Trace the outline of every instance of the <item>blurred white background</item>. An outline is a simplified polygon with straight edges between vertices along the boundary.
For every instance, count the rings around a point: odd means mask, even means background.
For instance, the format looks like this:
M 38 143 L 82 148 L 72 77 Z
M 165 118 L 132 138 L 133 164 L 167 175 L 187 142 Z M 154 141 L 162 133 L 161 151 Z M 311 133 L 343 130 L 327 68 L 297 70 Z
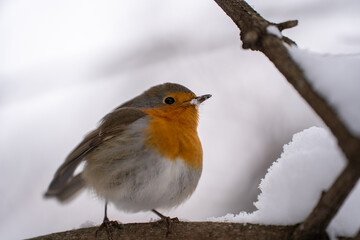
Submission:
M 203 174 L 196 192 L 187 202 L 175 209 L 163 213 L 189 220 L 204 220 L 209 217 L 255 210 L 253 204 L 259 192 L 258 185 L 270 164 L 280 156 L 283 144 L 287 143 L 294 133 L 311 126 L 324 126 L 321 121 L 267 59 L 261 53 L 242 50 L 238 29 L 213 0 L 177 0 L 165 1 L 157 0 L 119 1 L 71 0 L 57 1 L 35 0 L 1 0 L 0 5 L 0 193 L 0 239 L 19 239 L 76 228 L 87 222 L 100 223 L 103 217 L 103 203 L 90 192 L 84 192 L 70 204 L 62 205 L 53 200 L 44 200 L 42 196 L 57 168 L 84 135 L 95 127 L 102 116 L 117 106 L 156 84 L 170 82 L 183 84 L 198 94 L 210 93 L 214 96 L 201 107 L 199 133 L 204 149 L 204 165 Z M 299 26 L 283 33 L 297 42 L 298 47 L 321 53 L 351 54 L 360 52 L 360 2 L 356 0 L 291 0 L 259 1 L 251 0 L 250 4 L 266 18 L 274 22 L 299 19 Z M 144 221 L 157 218 L 151 213 L 126 214 L 110 206 L 108 213 L 110 218 L 123 222 Z

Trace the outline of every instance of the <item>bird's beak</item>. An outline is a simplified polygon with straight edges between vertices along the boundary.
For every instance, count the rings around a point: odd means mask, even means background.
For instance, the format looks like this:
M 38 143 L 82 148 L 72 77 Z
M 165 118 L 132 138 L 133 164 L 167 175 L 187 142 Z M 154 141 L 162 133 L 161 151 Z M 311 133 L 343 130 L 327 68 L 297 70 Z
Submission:
M 207 95 L 198 96 L 194 98 L 190 101 L 190 104 L 197 105 L 197 106 L 203 102 L 208 99 L 213 95 L 209 94 L 205 94 Z

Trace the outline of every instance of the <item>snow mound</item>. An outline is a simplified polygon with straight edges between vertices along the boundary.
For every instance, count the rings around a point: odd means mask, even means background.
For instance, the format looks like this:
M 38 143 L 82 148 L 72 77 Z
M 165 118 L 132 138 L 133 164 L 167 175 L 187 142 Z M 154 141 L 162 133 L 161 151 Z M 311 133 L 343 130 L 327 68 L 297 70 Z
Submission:
M 295 224 L 301 222 L 306 218 L 318 201 L 321 195 L 322 191 L 327 190 L 345 166 L 346 162 L 344 156 L 338 147 L 335 139 L 328 130 L 316 127 L 312 127 L 294 135 L 292 140 L 289 144 L 284 146 L 283 152 L 278 160 L 274 162 L 261 182 L 259 187 L 261 191 L 257 201 L 254 204 L 258 210 L 251 213 L 240 212 L 238 215 L 229 214 L 223 217 L 210 219 L 213 221 L 223 221 L 266 224 L 285 225 Z M 360 227 L 360 210 L 359 206 L 360 198 L 360 185 L 358 183 L 328 228 L 328 233 L 332 236 L 353 236 Z
M 313 88 L 332 106 L 346 125 L 355 135 L 360 136 L 360 66 L 360 54 L 346 55 L 329 55 L 312 53 L 308 51 L 302 50 L 292 46 L 289 51 L 293 59 L 300 65 Z

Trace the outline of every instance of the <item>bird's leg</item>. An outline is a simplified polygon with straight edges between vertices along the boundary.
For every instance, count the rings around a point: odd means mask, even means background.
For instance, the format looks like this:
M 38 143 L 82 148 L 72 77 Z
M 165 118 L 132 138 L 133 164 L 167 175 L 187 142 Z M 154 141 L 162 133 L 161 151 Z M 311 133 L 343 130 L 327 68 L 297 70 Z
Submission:
M 108 201 L 106 201 L 105 204 L 104 218 L 102 223 L 96 231 L 95 233 L 95 237 L 97 237 L 98 232 L 103 230 L 104 229 L 106 230 L 108 237 L 109 240 L 113 240 L 112 236 L 111 229 L 115 227 L 120 229 L 123 226 L 116 221 L 110 221 L 107 216 L 107 207 Z
M 179 219 L 177 217 L 173 218 L 171 218 L 162 214 L 156 210 L 154 209 L 152 209 L 152 213 L 153 212 L 162 219 L 159 221 L 164 221 L 166 223 L 167 229 L 166 236 L 167 238 L 170 233 L 171 227 L 172 222 L 173 223 L 178 223 L 179 221 Z

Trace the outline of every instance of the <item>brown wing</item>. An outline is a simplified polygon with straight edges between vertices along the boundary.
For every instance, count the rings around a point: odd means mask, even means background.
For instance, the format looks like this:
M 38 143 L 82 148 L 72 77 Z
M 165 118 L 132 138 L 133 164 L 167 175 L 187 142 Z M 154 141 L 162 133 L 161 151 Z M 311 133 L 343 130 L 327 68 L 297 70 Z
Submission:
M 127 128 L 127 126 L 140 118 L 145 116 L 147 114 L 136 108 L 126 107 L 122 108 L 116 109 L 114 111 L 108 114 L 103 118 L 99 127 L 88 134 L 84 139 L 68 156 L 65 161 L 56 172 L 53 179 L 48 188 L 47 192 L 45 193 L 45 197 L 55 197 L 61 201 L 64 201 L 68 199 L 84 186 L 84 182 L 80 174 L 73 176 L 74 172 L 78 166 L 84 159 L 87 154 L 105 141 L 109 140 L 113 137 L 118 135 Z

